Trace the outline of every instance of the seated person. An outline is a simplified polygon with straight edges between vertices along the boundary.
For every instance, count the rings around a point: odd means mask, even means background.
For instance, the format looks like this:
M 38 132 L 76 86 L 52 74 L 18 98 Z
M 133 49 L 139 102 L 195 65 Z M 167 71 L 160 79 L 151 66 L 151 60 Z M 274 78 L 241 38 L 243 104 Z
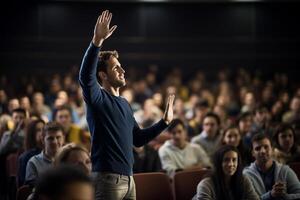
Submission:
M 64 164 L 74 165 L 78 166 L 88 175 L 92 174 L 91 173 L 91 160 L 89 152 L 82 146 L 72 143 L 71 143 L 64 146 L 57 156 L 55 160 L 55 164 L 56 166 Z
M 256 134 L 252 139 L 252 154 L 255 160 L 250 166 L 244 169 L 244 174 L 248 176 L 251 181 L 254 188 L 257 193 L 263 200 L 272 199 L 300 199 L 300 183 L 296 175 L 293 170 L 286 165 L 281 164 L 277 162 L 272 159 L 272 147 L 270 139 L 264 134 Z
M 251 152 L 246 149 L 245 148 L 241 139 L 241 135 L 239 130 L 238 127 L 234 126 L 230 126 L 224 131 L 221 142 L 222 145 L 230 145 L 235 147 L 238 149 L 241 156 L 241 160 L 242 166 L 246 166 L 250 164 L 252 160 L 252 157 Z
M 44 145 L 44 147 L 41 153 L 32 157 L 28 162 L 26 167 L 25 184 L 29 184 L 30 185 L 34 184 L 39 175 L 48 168 L 52 166 L 55 157 L 60 150 L 64 143 L 65 139 L 62 126 L 55 122 L 49 122 L 49 123 L 45 125 L 42 135 L 42 141 Z
M 170 124 L 167 130 L 171 135 L 171 140 L 166 141 L 163 146 L 159 150 L 159 154 L 161 161 L 163 170 L 166 170 L 168 175 L 172 178 L 177 170 L 182 170 L 193 169 L 197 168 L 210 167 L 211 165 L 208 155 L 205 152 L 199 145 L 190 143 L 187 140 L 187 135 L 186 128 L 183 122 L 179 119 L 174 119 Z
M 276 130 L 274 135 L 273 138 L 275 145 L 273 156 L 276 161 L 280 163 L 285 164 L 292 162 L 300 162 L 300 146 L 296 144 L 296 136 L 294 128 L 290 125 L 288 124 L 280 124 Z
M 89 176 L 88 176 L 81 170 L 77 168 L 72 166 L 63 165 L 57 167 L 48 169 L 38 178 L 35 190 L 32 199 L 35 200 L 90 200 L 94 200 L 94 187 L 92 181 Z
M 220 133 L 220 119 L 218 115 L 212 112 L 208 112 L 204 117 L 203 122 L 203 130 L 199 135 L 195 136 L 191 139 L 191 142 L 197 144 L 203 148 L 210 157 L 211 157 L 218 148 L 219 143 L 220 145 L 221 137 L 222 137 Z
M 246 176 L 243 176 L 242 171 L 241 158 L 238 151 L 236 147 L 228 145 L 226 145 L 217 150 L 214 156 L 214 171 L 211 176 L 205 178 L 198 184 L 197 189 L 197 193 L 192 200 L 222 200 L 258 200 L 259 196 L 255 192 L 250 182 Z
M 25 180 L 26 169 L 27 163 L 31 157 L 32 157 L 40 153 L 43 147 L 42 142 L 42 133 L 45 123 L 42 119 L 38 119 L 30 122 L 28 125 L 25 136 L 25 151 L 19 156 L 18 161 L 18 171 L 17 175 L 18 181 L 18 185 L 19 187 L 23 185 Z
M 157 172 L 162 170 L 160 159 L 157 151 L 150 146 L 149 145 L 145 145 L 141 147 L 134 147 L 133 150 L 134 159 L 133 172 L 136 173 L 153 172 Z

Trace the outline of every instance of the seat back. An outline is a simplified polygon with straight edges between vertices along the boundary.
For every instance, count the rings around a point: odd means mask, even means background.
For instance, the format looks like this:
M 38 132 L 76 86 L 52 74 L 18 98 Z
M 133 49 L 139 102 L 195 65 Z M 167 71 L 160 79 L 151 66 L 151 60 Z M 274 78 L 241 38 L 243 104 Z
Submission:
M 296 174 L 299 180 L 300 180 L 300 162 L 293 162 L 289 164 L 290 168 L 293 169 L 293 170 Z
M 31 193 L 32 193 L 32 189 L 31 187 L 27 185 L 24 185 L 20 187 L 17 192 L 16 200 L 26 200 Z
M 202 180 L 205 176 L 206 175 L 211 172 L 211 170 L 205 169 L 200 169 L 196 170 L 192 170 L 184 171 L 177 172 L 174 176 L 174 188 L 176 200 L 190 200 L 196 193 L 198 183 Z
M 17 175 L 17 167 L 18 157 L 18 153 L 12 153 L 8 155 L 6 159 L 6 172 L 9 178 L 10 177 L 16 177 Z
M 136 189 L 137 200 L 174 200 L 173 196 L 172 189 L 169 178 L 166 174 L 158 172 L 153 172 L 155 173 L 146 173 L 134 174 L 133 176 L 135 181 Z

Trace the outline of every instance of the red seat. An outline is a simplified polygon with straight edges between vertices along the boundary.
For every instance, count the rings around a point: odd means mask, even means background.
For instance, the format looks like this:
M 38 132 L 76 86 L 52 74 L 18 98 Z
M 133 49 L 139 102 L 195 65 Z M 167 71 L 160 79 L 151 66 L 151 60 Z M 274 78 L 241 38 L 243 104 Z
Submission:
M 32 193 L 32 189 L 31 187 L 27 185 L 24 185 L 22 186 L 18 189 L 17 194 L 16 200 L 26 200 L 31 193 Z
M 135 174 L 133 175 L 135 182 L 136 186 L 136 190 L 137 200 L 174 200 L 173 196 L 172 189 L 169 178 L 166 174 L 158 172 L 154 172 L 156 173 L 145 173 Z
M 11 153 L 13 154 L 9 154 L 6 159 L 6 172 L 9 178 L 10 177 L 16 177 L 17 175 L 17 167 L 18 157 L 18 153 Z
M 193 170 L 183 171 L 177 172 L 174 176 L 174 188 L 175 192 L 176 200 L 190 200 L 196 193 L 198 183 L 212 170 L 204 169 L 199 169 L 197 170 Z
M 290 163 L 289 165 L 292 170 L 293 168 L 293 170 L 296 174 L 299 180 L 300 180 L 300 162 L 292 162 L 294 163 Z

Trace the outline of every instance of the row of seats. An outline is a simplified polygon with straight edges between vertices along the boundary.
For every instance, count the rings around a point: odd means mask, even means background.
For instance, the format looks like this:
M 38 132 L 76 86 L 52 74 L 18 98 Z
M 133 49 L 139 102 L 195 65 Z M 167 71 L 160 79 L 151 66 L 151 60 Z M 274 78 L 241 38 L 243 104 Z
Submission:
M 210 170 L 204 169 L 194 170 L 177 172 L 174 177 L 172 184 L 169 178 L 166 174 L 162 173 L 148 173 L 134 174 L 134 178 L 136 186 L 136 190 L 137 200 L 154 200 L 152 199 L 161 200 L 190 200 L 196 193 L 197 186 L 200 181 L 210 172 Z
M 146 173 L 134 174 L 134 178 L 136 186 L 136 190 L 137 200 L 190 200 L 196 193 L 197 186 L 200 181 L 212 171 L 205 169 L 200 169 L 198 170 L 182 171 L 175 174 L 173 182 L 171 184 L 169 177 L 165 174 L 160 172 Z M 31 193 L 31 189 L 27 186 L 22 186 L 18 191 L 17 196 L 17 200 L 26 200 L 27 196 Z M 290 166 L 296 173 L 299 179 L 300 177 L 300 163 L 292 163 Z

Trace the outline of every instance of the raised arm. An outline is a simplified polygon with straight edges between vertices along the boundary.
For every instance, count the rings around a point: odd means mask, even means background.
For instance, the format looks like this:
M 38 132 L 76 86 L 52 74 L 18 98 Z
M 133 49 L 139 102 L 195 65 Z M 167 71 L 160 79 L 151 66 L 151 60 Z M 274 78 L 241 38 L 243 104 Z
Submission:
M 176 95 L 170 95 L 168 98 L 168 99 L 164 115 L 162 120 L 159 121 L 159 122 L 148 128 L 142 129 L 141 130 L 136 122 L 135 121 L 135 126 L 133 132 L 133 142 L 136 147 L 142 146 L 147 143 L 161 133 L 173 119 L 173 107 L 175 96 Z
M 98 17 L 97 22 L 94 29 L 94 33 L 92 41 L 85 54 L 82 62 L 80 71 L 79 76 L 79 82 L 83 90 L 83 94 L 85 101 L 89 102 L 93 102 L 95 100 L 99 99 L 101 93 L 99 84 L 97 80 L 97 73 L 96 75 L 97 69 L 98 55 L 101 47 L 105 39 L 110 37 L 117 27 L 116 25 L 110 28 L 110 23 L 112 18 L 112 14 L 107 10 L 102 12 L 102 14 Z

